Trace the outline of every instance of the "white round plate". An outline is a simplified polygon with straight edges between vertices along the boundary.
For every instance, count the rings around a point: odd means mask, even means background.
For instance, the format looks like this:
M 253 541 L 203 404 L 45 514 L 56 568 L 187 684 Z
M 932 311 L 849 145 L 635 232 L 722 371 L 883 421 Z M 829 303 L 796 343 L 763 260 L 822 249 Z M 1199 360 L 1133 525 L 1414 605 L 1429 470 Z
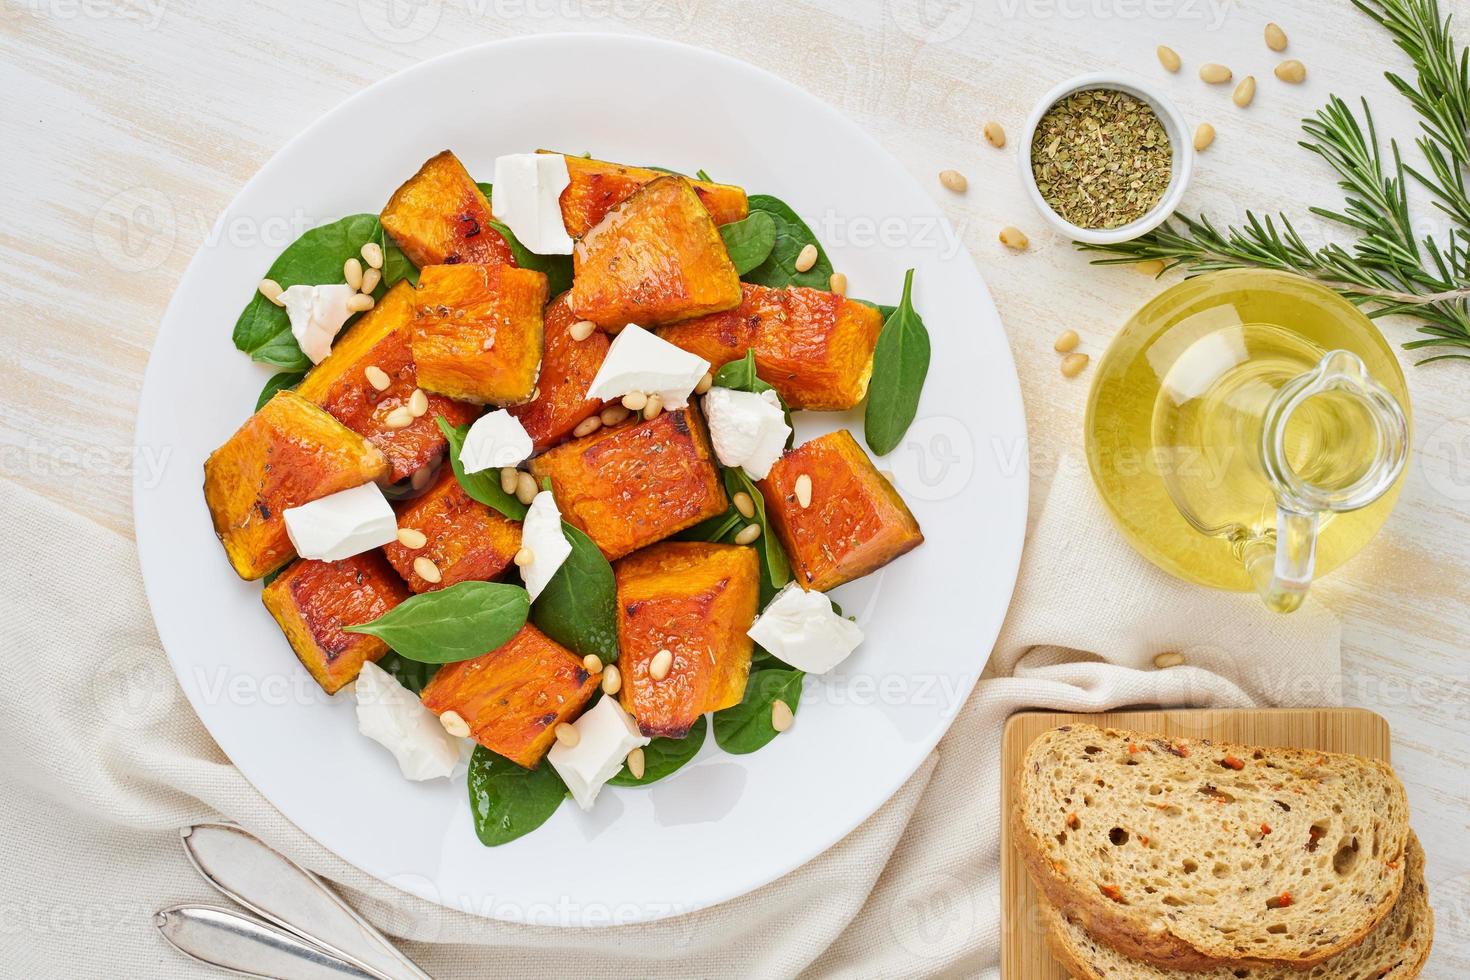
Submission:
M 1005 335 L 980 275 L 937 206 L 897 161 L 835 109 L 773 75 L 707 50 L 623 36 L 559 35 L 483 45 L 444 56 L 384 80 L 335 109 L 282 149 L 241 191 L 187 271 L 167 311 L 147 370 L 137 431 L 138 444 L 169 455 L 160 479 L 135 481 L 136 534 L 152 613 L 181 685 L 202 721 L 233 762 L 290 821 L 346 860 L 384 881 L 446 906 L 504 920 L 581 926 L 644 921 L 704 908 L 764 885 L 821 853 L 869 816 L 902 785 L 941 737 L 982 670 L 1010 601 L 1026 523 L 1028 464 L 1022 401 Z M 695 172 L 783 198 L 805 217 L 859 297 L 897 304 L 905 268 L 916 267 L 914 301 L 933 338 L 933 361 L 917 419 L 901 447 L 883 461 L 923 527 L 927 543 L 875 575 L 837 591 L 836 597 L 867 633 L 866 643 L 833 674 L 808 680 L 794 728 L 754 755 L 724 755 L 709 737 L 699 757 L 673 777 L 645 789 L 607 788 L 589 814 L 568 802 L 540 829 L 503 847 L 484 848 L 473 832 L 463 775 L 426 784 L 403 781 L 387 751 L 357 734 L 351 695 L 328 699 L 302 669 L 260 599 L 261 586 L 235 577 L 214 535 L 201 491 L 203 460 L 247 418 L 270 371 L 233 348 L 230 329 L 265 269 L 300 231 L 350 213 L 374 212 L 429 156 L 450 147 L 474 175 L 488 179 L 495 156 L 539 147 Z M 844 425 L 860 433 L 861 415 L 798 415 L 799 440 Z

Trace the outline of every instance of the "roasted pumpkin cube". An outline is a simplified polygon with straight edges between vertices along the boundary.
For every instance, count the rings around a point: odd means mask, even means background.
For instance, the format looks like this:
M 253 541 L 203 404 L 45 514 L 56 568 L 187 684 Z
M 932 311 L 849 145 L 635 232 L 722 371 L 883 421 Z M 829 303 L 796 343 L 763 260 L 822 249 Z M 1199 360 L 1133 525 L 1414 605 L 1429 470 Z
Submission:
M 670 174 L 647 183 L 610 212 L 575 245 L 573 252 L 574 278 L 568 301 L 574 314 L 616 334 L 630 321 L 649 328 L 736 307 L 741 300 L 740 281 L 716 226 L 687 179 Z
M 755 549 L 742 546 L 693 542 L 663 542 L 626 557 L 615 564 L 622 706 L 636 719 L 644 735 L 682 738 L 700 715 L 741 702 L 750 670 L 753 642 L 747 633 L 757 614 L 760 570 Z M 673 654 L 672 667 L 662 680 L 654 680 L 649 671 L 651 661 L 663 649 Z
M 642 186 L 662 176 L 665 172 L 639 167 L 628 166 L 576 156 L 565 156 L 570 182 L 559 197 L 564 225 L 569 235 L 579 239 L 601 221 L 607 212 L 621 203 Z M 717 225 L 744 219 L 749 213 L 746 192 L 738 186 L 695 180 L 689 182 Z
M 488 200 L 454 154 L 447 149 L 426 162 L 416 174 L 393 194 L 380 216 L 383 227 L 413 263 L 419 268 L 448 263 L 514 264 L 510 246 L 491 224 L 492 212 Z
M 555 726 L 575 719 L 600 685 L 597 677 L 589 673 L 580 658 L 527 623 L 508 643 L 480 657 L 443 666 L 423 689 L 420 701 L 438 716 L 453 710 L 469 726 L 472 737 L 487 749 L 525 768 L 535 768 L 555 740 Z
M 263 602 L 282 629 L 296 655 L 325 692 L 332 695 L 348 683 L 356 679 L 364 662 L 379 660 L 389 649 L 386 643 L 377 637 L 344 631 L 342 627 L 364 624 L 387 613 L 411 594 L 380 553 L 372 551 L 335 562 L 297 560 L 262 590 Z
M 204 493 L 214 528 L 235 571 L 245 580 L 258 579 L 288 562 L 295 555 L 281 511 L 369 482 L 386 480 L 391 468 L 382 451 L 295 391 L 279 391 L 204 462 Z
M 570 329 L 580 319 L 571 313 L 564 293 L 548 306 L 544 315 L 545 344 L 538 382 L 539 392 L 533 401 L 508 409 L 524 426 L 538 452 L 562 440 L 581 422 L 599 411 L 602 400 L 586 398 L 586 394 L 608 351 L 610 340 L 598 330 L 579 342 L 571 336 Z
M 704 423 L 697 410 L 692 407 L 663 413 L 655 418 L 609 428 L 563 444 L 531 460 L 530 471 L 538 482 L 548 477 L 564 519 L 588 535 L 610 561 L 727 511 L 728 500 Z
M 424 267 L 415 299 L 415 317 L 411 346 L 420 388 L 473 404 L 507 405 L 530 400 L 535 389 L 543 346 L 543 309 L 547 302 L 548 280 L 540 271 L 482 264 L 456 264 Z
M 485 581 L 496 577 L 508 567 L 521 545 L 522 525 L 470 497 L 459 484 L 447 461 L 441 468 L 435 482 L 422 496 L 401 502 L 397 509 L 399 527 L 421 531 L 428 541 L 422 548 L 411 549 L 398 542 L 390 542 L 383 550 L 388 560 L 415 593 L 434 591 L 465 581 Z M 425 558 L 432 562 L 440 575 L 440 582 L 431 582 L 423 578 L 414 567 L 418 558 Z
M 400 281 L 334 345 L 329 356 L 309 372 L 295 391 L 325 409 L 341 422 L 379 448 L 391 463 L 390 481 L 402 480 L 429 463 L 445 449 L 446 441 L 435 420 L 440 415 L 457 427 L 479 416 L 480 408 L 436 394 L 428 394 L 428 411 L 404 428 L 392 428 L 385 420 L 397 408 L 408 404 L 418 382 L 410 347 L 414 310 L 414 288 L 406 281 Z M 378 391 L 364 373 L 372 366 L 382 371 L 389 380 L 388 388 Z
M 759 376 L 771 385 L 791 409 L 831 411 L 852 409 L 865 397 L 871 375 L 874 351 L 884 320 L 876 308 L 831 292 L 802 287 L 775 288 L 742 283 L 742 301 L 738 308 L 661 328 L 657 333 L 664 339 L 711 362 L 716 369 L 753 351 Z
M 848 430 L 843 429 L 814 439 L 784 454 L 758 486 L 764 497 L 767 515 L 787 552 L 796 582 L 810 590 L 826 591 L 868 574 L 923 543 L 921 528 L 892 484 L 878 470 Z M 811 479 L 810 504 L 803 508 L 797 500 L 795 484 L 803 474 Z

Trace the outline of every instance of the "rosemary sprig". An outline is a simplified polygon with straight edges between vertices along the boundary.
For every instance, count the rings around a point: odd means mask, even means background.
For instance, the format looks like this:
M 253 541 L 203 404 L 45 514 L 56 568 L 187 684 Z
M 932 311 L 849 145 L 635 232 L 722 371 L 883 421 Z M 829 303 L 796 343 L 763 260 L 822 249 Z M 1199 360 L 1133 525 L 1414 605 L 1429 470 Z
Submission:
M 1450 18 L 1441 18 L 1437 0 L 1353 0 L 1355 6 L 1387 30 L 1415 65 L 1413 82 L 1389 71 L 1385 77 L 1420 115 L 1422 135 L 1414 141 L 1427 166 L 1421 170 L 1404 163 L 1397 142 L 1390 139 L 1386 157 L 1382 152 L 1367 102 L 1362 101 L 1362 124 L 1346 102 L 1333 95 L 1326 106 L 1302 122 L 1304 148 L 1321 156 L 1336 172 L 1345 198 L 1340 210 L 1311 206 L 1310 213 L 1353 230 L 1357 237 L 1348 248 L 1335 243 L 1309 247 L 1284 214 L 1262 218 L 1247 210 L 1244 226 L 1219 230 L 1205 217 L 1181 217 L 1136 240 L 1112 245 L 1077 244 L 1077 248 L 1113 255 L 1094 264 L 1123 264 L 1156 259 L 1194 273 L 1242 267 L 1269 268 L 1302 274 L 1333 287 L 1372 317 L 1403 313 L 1419 320 L 1422 338 L 1405 343 L 1405 349 L 1450 348 L 1421 362 L 1469 358 L 1470 322 L 1470 197 L 1465 180 L 1470 166 L 1470 50 L 1457 51 L 1450 33 Z M 1407 197 L 1408 179 L 1422 185 L 1451 226 L 1446 234 L 1417 236 L 1410 218 Z

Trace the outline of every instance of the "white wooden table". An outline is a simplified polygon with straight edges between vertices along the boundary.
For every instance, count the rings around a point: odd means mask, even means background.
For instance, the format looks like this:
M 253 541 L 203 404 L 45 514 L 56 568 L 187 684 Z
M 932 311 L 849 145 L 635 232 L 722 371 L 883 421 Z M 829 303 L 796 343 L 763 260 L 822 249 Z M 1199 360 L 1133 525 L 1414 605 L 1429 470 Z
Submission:
M 129 537 L 133 418 L 143 372 L 161 313 L 191 254 L 212 240 L 214 220 L 240 186 L 291 136 L 347 96 L 394 71 L 471 42 L 556 30 L 645 33 L 718 49 L 787 76 L 855 117 L 931 186 L 988 280 L 1009 330 L 1030 416 L 1034 505 L 1042 500 L 1059 457 L 1079 451 L 1086 380 L 1062 380 L 1051 340 L 1068 326 L 1082 333 L 1083 350 L 1098 356 L 1125 317 L 1159 286 L 1130 271 L 1097 270 L 1043 224 L 1022 197 L 1013 151 L 986 146 L 979 128 L 993 118 L 1016 134 L 1032 101 L 1062 78 L 1089 69 L 1125 69 L 1163 79 L 1192 121 L 1211 121 L 1220 135 L 1202 159 L 1185 208 L 1235 222 L 1247 207 L 1262 211 L 1339 201 L 1325 165 L 1295 145 L 1298 121 L 1333 94 L 1370 97 L 1382 134 L 1410 140 L 1416 123 L 1382 78 L 1383 68 L 1408 71 L 1407 62 L 1372 23 L 1343 2 L 1238 0 L 806 0 L 772 4 L 715 0 L 385 0 L 184 4 L 167 0 L 0 0 L 0 119 L 4 340 L 0 356 L 8 381 L 0 397 L 0 474 Z M 1470 507 L 1470 364 L 1445 363 L 1415 370 L 1405 356 L 1415 415 L 1414 458 L 1398 510 L 1382 536 L 1315 592 L 1344 621 L 1345 700 L 1383 713 L 1393 726 L 1395 754 L 1427 852 L 1439 937 L 1427 977 L 1470 976 Z M 1282 23 L 1309 72 L 1308 84 L 1289 88 L 1270 76 L 1277 59 L 1260 40 L 1267 19 Z M 1201 61 L 1221 61 L 1261 83 L 1255 104 L 1243 112 L 1229 103 L 1229 86 L 1206 87 L 1192 73 Z M 1158 43 L 1173 45 L 1187 65 L 1178 77 L 1166 77 L 1152 55 Z M 971 190 L 961 197 L 941 190 L 934 175 L 950 166 L 968 174 Z M 1006 223 L 1030 233 L 1030 252 L 1010 254 L 995 239 Z M 1385 322 L 1391 341 L 1411 339 L 1411 325 Z M 1313 237 L 1330 230 L 1307 219 L 1300 226 Z

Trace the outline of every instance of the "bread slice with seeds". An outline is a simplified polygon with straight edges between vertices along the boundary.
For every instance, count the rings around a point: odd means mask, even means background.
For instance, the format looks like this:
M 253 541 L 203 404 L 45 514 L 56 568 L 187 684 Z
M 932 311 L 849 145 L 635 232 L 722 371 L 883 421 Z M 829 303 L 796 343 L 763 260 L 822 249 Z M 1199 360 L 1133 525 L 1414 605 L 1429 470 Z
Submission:
M 1419 976 L 1429 954 L 1433 936 L 1433 914 L 1429 905 L 1424 870 L 1424 852 L 1412 833 L 1408 845 L 1404 889 L 1389 915 L 1363 942 L 1304 972 L 1290 967 L 1258 968 L 1220 967 L 1202 973 L 1178 971 L 1141 964 L 1094 940 L 1078 923 L 1068 920 L 1049 905 L 1043 905 L 1043 916 L 1049 924 L 1048 940 L 1054 955 L 1075 980 L 1370 980 L 1410 980 Z
M 1177 970 L 1200 971 L 1223 966 L 1309 968 L 1362 941 L 1390 912 L 1403 886 L 1409 815 L 1404 789 L 1388 766 L 1375 760 L 1296 749 L 1264 748 L 1072 725 L 1045 733 L 1029 747 L 1017 779 L 1014 835 L 1029 872 L 1046 898 L 1102 944 L 1141 962 Z

